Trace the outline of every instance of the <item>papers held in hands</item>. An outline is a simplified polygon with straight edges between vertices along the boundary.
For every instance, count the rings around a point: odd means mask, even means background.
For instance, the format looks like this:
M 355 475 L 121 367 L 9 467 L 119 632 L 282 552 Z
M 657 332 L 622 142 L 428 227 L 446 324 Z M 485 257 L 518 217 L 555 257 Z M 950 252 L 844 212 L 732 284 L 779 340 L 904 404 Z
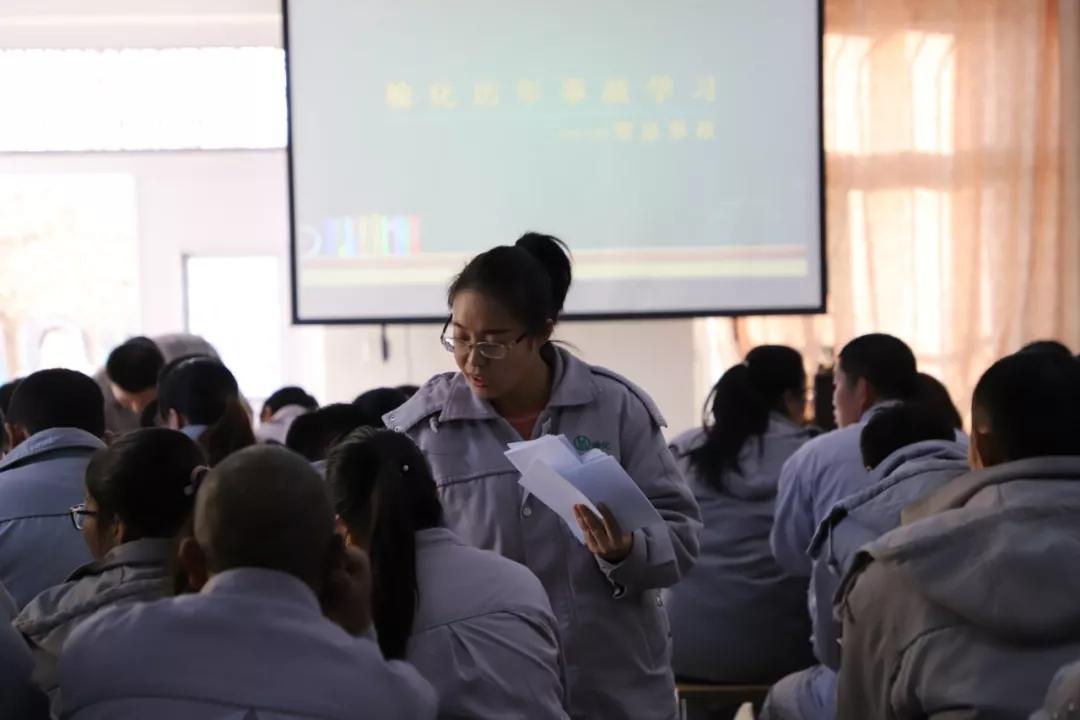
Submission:
M 522 475 L 519 484 L 561 517 L 578 540 L 584 545 L 584 536 L 574 515 L 574 505 L 583 505 L 599 517 L 598 504 L 606 505 L 624 531 L 629 532 L 664 521 L 639 487 L 614 458 L 599 450 L 592 450 L 580 456 L 565 436 L 547 435 L 532 441 L 511 443 L 505 455 Z

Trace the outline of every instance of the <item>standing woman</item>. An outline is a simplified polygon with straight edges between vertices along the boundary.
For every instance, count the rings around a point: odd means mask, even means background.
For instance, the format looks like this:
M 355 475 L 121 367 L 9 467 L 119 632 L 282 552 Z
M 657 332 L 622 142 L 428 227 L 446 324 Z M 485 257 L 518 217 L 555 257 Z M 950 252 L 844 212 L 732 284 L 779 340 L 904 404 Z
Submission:
M 460 372 L 433 377 L 407 404 L 385 416 L 388 427 L 408 434 L 424 452 L 433 468 L 448 527 L 473 546 L 496 551 L 531 568 L 543 584 L 560 625 L 572 718 L 671 718 L 676 716 L 668 624 L 659 589 L 674 585 L 692 565 L 698 551 L 699 512 L 660 431 L 666 423 L 646 393 L 611 371 L 589 365 L 550 341 L 571 282 L 571 266 L 565 245 L 553 237 L 529 233 L 512 246 L 499 246 L 474 258 L 451 285 L 447 299 L 452 311 L 441 340 L 454 357 Z M 617 459 L 657 509 L 664 521 L 628 534 L 610 516 L 602 518 L 578 507 L 578 519 L 589 545 L 580 544 L 557 515 L 518 486 L 519 475 L 503 455 L 508 443 L 547 434 L 564 434 L 581 453 L 597 447 Z
M 211 466 L 216 465 L 228 455 L 255 443 L 255 438 L 250 417 L 241 399 L 237 382 L 230 370 L 217 359 L 206 356 L 191 356 L 163 369 L 159 381 L 158 398 L 160 414 L 169 428 L 178 430 L 197 442 L 203 449 Z

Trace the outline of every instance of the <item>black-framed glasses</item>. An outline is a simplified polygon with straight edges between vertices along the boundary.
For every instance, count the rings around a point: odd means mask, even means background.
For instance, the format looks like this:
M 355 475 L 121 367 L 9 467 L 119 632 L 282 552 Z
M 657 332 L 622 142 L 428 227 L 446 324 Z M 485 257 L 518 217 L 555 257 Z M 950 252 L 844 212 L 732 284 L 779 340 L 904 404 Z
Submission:
M 87 509 L 85 503 L 81 503 L 70 508 L 69 513 L 75 529 L 80 531 L 84 528 L 87 517 L 95 516 L 99 515 L 97 511 L 92 511 Z
M 452 316 L 445 323 L 440 336 L 440 341 L 445 350 L 456 355 L 465 356 L 474 350 L 485 358 L 492 360 L 500 360 L 506 358 L 512 346 L 518 344 L 528 336 L 527 331 L 511 343 L 501 343 L 484 341 L 471 343 L 464 342 L 446 334 L 451 322 Z

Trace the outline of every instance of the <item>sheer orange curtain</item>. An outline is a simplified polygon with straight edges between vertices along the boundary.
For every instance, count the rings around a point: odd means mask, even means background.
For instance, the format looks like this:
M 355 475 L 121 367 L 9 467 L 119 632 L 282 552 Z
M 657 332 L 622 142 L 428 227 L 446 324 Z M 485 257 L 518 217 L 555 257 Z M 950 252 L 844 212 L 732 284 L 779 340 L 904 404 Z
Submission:
M 1080 352 L 1080 0 L 826 0 L 825 115 L 829 293 L 827 315 L 816 317 L 776 317 L 705 321 L 713 357 L 731 363 L 755 345 L 771 341 L 802 348 L 811 367 L 828 359 L 828 350 L 861 333 L 879 331 L 895 334 L 913 346 L 922 368 L 946 382 L 960 408 L 967 409 L 973 384 L 992 361 L 1034 338 L 1058 338 Z

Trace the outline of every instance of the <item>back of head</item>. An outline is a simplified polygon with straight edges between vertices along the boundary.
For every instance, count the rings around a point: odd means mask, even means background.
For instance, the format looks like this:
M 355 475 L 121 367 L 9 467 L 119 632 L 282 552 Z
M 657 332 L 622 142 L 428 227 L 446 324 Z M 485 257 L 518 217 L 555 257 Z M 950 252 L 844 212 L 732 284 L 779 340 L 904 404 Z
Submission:
M 722 488 L 721 475 L 725 470 L 740 471 L 739 455 L 746 441 L 752 437 L 764 434 L 768 428 L 771 412 L 786 414 L 786 402 L 788 398 L 805 399 L 806 376 L 801 355 L 792 348 L 784 346 L 761 346 L 751 350 L 744 362 L 729 369 L 715 385 L 707 402 L 706 443 L 691 453 L 690 459 L 707 481 L 718 489 Z
M 1060 455 L 1080 455 L 1080 362 L 1052 353 L 1016 353 L 999 360 L 981 378 L 975 388 L 972 403 L 973 417 L 972 442 L 983 465 L 991 465 L 1033 457 Z
M 353 402 L 360 415 L 361 425 L 378 428 L 384 428 L 383 416 L 401 406 L 409 399 L 407 395 L 397 388 L 384 387 L 371 390 L 364 393 L 357 397 Z
M 419 386 L 410 384 L 400 385 L 396 389 L 403 393 L 407 399 L 411 399 L 419 390 Z
M 205 425 L 209 428 L 198 438 L 211 464 L 216 464 L 232 452 L 254 444 L 255 440 L 250 418 L 240 399 L 238 385 L 234 376 L 220 361 L 204 356 L 195 356 L 166 367 L 160 376 L 158 394 L 159 414 L 167 418 L 174 412 L 188 425 Z
M 66 369 L 49 369 L 34 373 L 22 380 L 15 389 L 7 415 L 7 421 L 10 425 L 22 428 L 30 435 L 52 428 L 68 427 L 80 429 L 101 438 L 105 433 L 104 400 L 101 389 L 93 379 L 79 372 Z
M 310 411 L 318 410 L 318 402 L 302 388 L 295 386 L 287 386 L 276 391 L 267 398 L 263 406 L 263 414 L 272 415 L 284 407 L 293 405 L 305 408 Z
M 105 367 L 107 376 L 112 383 L 129 393 L 138 393 L 154 387 L 159 374 L 165 363 L 164 357 L 157 345 L 147 337 L 136 337 L 128 340 L 113 350 L 108 356 Z
M 415 615 L 417 596 L 415 532 L 442 525 L 442 510 L 431 471 L 420 449 L 404 434 L 370 428 L 362 428 L 352 433 L 330 451 L 327 466 L 327 477 L 336 511 L 349 528 L 350 536 L 369 547 L 373 578 L 373 611 L 380 645 L 387 658 L 403 658 Z
M 302 457 L 279 446 L 262 445 L 235 452 L 210 471 L 197 493 L 195 516 L 195 537 L 202 548 L 211 574 L 238 568 L 263 568 L 287 573 L 301 579 L 319 593 L 334 532 L 333 510 L 323 480 Z
M 448 304 L 452 306 L 456 296 L 463 291 L 475 291 L 495 299 L 523 324 L 525 331 L 532 335 L 542 333 L 548 322 L 556 323 L 560 317 L 572 280 L 571 262 L 566 244 L 553 236 L 527 232 L 512 246 L 499 246 L 474 257 L 452 283 L 448 293 Z
M 312 462 L 324 460 L 333 445 L 353 430 L 364 425 L 366 419 L 353 404 L 336 403 L 325 406 L 314 412 L 297 417 L 290 427 L 285 440 L 285 446 Z
M 92 457 L 86 476 L 87 491 L 97 504 L 98 524 L 107 525 L 123 522 L 132 538 L 171 538 L 179 531 L 190 513 L 193 505 L 194 472 L 206 462 L 203 453 L 197 444 L 182 433 L 162 428 L 136 430 L 119 438 L 107 448 L 99 451 Z
M 1060 357 L 1073 357 L 1072 351 L 1065 345 L 1059 341 L 1055 340 L 1039 340 L 1026 344 L 1018 353 L 1048 353 L 1056 355 Z
M 917 378 L 917 387 L 913 400 L 944 418 L 957 430 L 963 430 L 963 420 L 946 387 L 938 380 L 925 372 L 919 372 Z
M 846 376 L 849 384 L 863 378 L 873 389 L 879 400 L 895 399 L 904 400 L 911 398 L 916 391 L 917 383 L 917 371 L 915 357 L 908 345 L 898 338 L 885 334 L 875 333 L 857 337 L 845 346 L 839 356 L 839 367 Z
M 905 402 L 879 410 L 872 416 L 861 432 L 860 445 L 863 462 L 868 469 L 874 469 L 894 452 L 904 447 L 929 440 L 955 441 L 955 429 L 948 414 L 942 413 L 940 409 L 913 402 Z

